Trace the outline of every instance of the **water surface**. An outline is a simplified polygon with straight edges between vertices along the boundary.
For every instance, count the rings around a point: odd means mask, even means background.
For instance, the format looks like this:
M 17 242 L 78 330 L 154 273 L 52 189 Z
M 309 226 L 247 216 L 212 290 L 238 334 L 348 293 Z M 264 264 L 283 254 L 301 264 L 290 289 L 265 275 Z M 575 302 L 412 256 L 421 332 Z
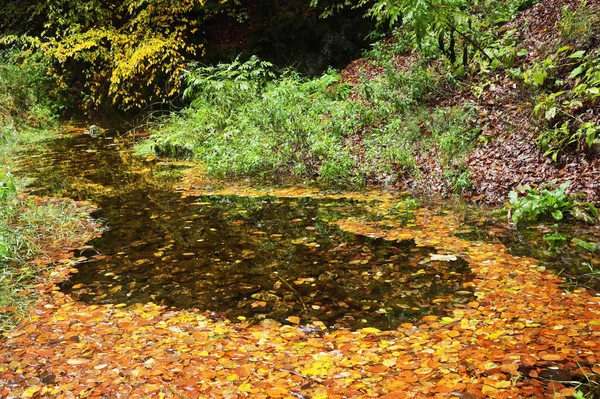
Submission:
M 26 172 L 35 178 L 31 189 L 36 194 L 65 196 L 78 200 L 90 200 L 100 208 L 93 216 L 102 220 L 108 230 L 79 254 L 78 272 L 61 287 L 63 291 L 89 303 L 123 303 L 129 305 L 152 302 L 180 308 L 192 308 L 210 312 L 213 316 L 261 322 L 264 318 L 286 323 L 290 316 L 297 316 L 305 323 L 319 321 L 333 327 L 364 327 L 393 328 L 403 321 L 414 321 L 426 314 L 442 314 L 448 308 L 470 300 L 472 292 L 464 285 L 472 279 L 467 263 L 459 258 L 452 261 L 431 261 L 432 248 L 416 246 L 412 241 L 391 242 L 342 232 L 334 223 L 343 218 L 373 221 L 391 219 L 403 223 L 410 222 L 410 214 L 401 209 L 379 210 L 376 202 L 351 199 L 288 198 L 209 195 L 183 198 L 173 187 L 172 168 L 156 162 L 137 158 L 126 149 L 132 144 L 122 137 L 112 136 L 96 138 L 75 131 L 52 142 L 44 153 L 36 154 Z

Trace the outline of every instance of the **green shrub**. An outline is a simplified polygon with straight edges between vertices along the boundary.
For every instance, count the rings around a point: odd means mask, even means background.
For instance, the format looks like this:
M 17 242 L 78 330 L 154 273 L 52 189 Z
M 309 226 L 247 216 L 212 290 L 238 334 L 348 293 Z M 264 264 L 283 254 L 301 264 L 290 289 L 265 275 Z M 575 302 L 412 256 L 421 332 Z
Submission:
M 26 309 L 33 299 L 31 287 L 35 283 L 40 271 L 32 261 L 34 257 L 41 254 L 44 246 L 53 243 L 72 242 L 75 234 L 82 234 L 81 208 L 74 204 L 56 202 L 44 204 L 18 193 L 23 184 L 19 177 L 12 175 L 10 171 L 15 155 L 26 146 L 49 137 L 49 133 L 43 130 L 24 129 L 18 132 L 12 127 L 6 130 L 0 130 L 0 308 L 4 310 L 0 315 L 0 332 L 10 329 L 26 313 Z
M 61 107 L 51 100 L 52 79 L 47 76 L 48 66 L 47 62 L 40 53 L 10 48 L 8 49 L 0 50 L 0 123 L 5 129 L 24 125 L 38 127 L 48 125 L 54 121 L 56 111 Z
M 72 242 L 76 233 L 81 234 L 81 209 L 74 204 L 67 203 L 39 204 L 32 199 L 23 199 L 15 195 L 10 195 L 0 202 L 0 309 L 12 309 L 0 313 L 0 332 L 10 329 L 26 311 L 26 307 L 33 301 L 32 293 L 26 294 L 32 284 L 35 284 L 39 271 L 37 267 L 31 260 L 41 253 L 43 246 L 51 243 Z
M 517 224 L 521 222 L 532 222 L 542 218 L 551 218 L 557 221 L 562 220 L 566 214 L 589 223 L 594 223 L 600 218 L 600 214 L 593 204 L 580 200 L 578 196 L 568 195 L 566 192 L 571 182 L 565 182 L 555 189 L 551 189 L 546 185 L 536 189 L 526 186 L 515 191 L 511 191 L 508 196 L 509 201 L 508 206 L 509 214 L 513 222 Z
M 289 70 L 274 72 L 269 64 L 253 58 L 244 63 L 238 61 L 213 67 L 190 68 L 187 74 L 190 86 L 186 92 L 191 101 L 190 107 L 156 124 L 151 139 L 136 146 L 138 153 L 189 157 L 203 162 L 209 175 L 221 177 L 250 177 L 277 181 L 283 178 L 315 182 L 329 186 L 361 186 L 370 181 L 391 182 L 405 172 L 416 177 L 419 173 L 415 157 L 416 152 L 438 148 L 443 157 L 443 168 L 460 169 L 449 174 L 457 187 L 466 187 L 464 168 L 458 160 L 468 151 L 477 133 L 470 124 L 471 112 L 466 107 L 428 112 L 422 104 L 439 77 L 425 62 L 417 62 L 407 71 L 400 71 L 391 63 L 383 67 L 384 73 L 373 79 L 363 79 L 354 89 L 360 100 L 349 99 L 351 85 L 341 82 L 338 72 L 328 71 L 318 78 L 307 79 Z
M 559 86 L 550 88 L 548 93 L 540 95 L 533 111 L 544 123 L 544 127 L 537 140 L 538 144 L 547 156 L 551 156 L 553 160 L 557 161 L 560 155 L 572 149 L 589 152 L 593 151 L 593 147 L 600 142 L 600 127 L 595 122 L 583 120 L 577 116 L 589 109 L 593 109 L 600 97 L 600 59 L 597 54 L 587 55 L 583 50 L 572 52 L 564 46 L 553 56 L 548 58 L 541 64 L 534 65 L 525 76 L 526 82 L 530 82 L 537 86 L 541 86 L 547 81 L 560 82 Z M 559 65 L 563 68 L 567 68 L 566 73 L 560 74 L 557 70 Z M 572 53 L 567 56 L 559 56 L 565 52 Z M 556 78 L 552 80 L 553 74 L 559 74 Z
M 568 6 L 562 9 L 563 17 L 559 25 L 562 36 L 558 49 L 541 61 L 535 63 L 523 73 L 523 80 L 535 89 L 537 96 L 534 112 L 541 122 L 541 131 L 537 139 L 538 145 L 545 155 L 557 162 L 563 154 L 576 151 L 591 154 L 597 151 L 596 147 L 600 144 L 600 126 L 588 117 L 597 107 L 600 96 L 600 53 L 591 46 L 597 35 L 600 18 L 597 9 L 589 7 L 584 0 L 575 11 L 570 11 Z
M 186 94 L 192 98 L 192 106 L 178 115 L 173 115 L 156 129 L 151 141 L 137 147 L 140 152 L 151 150 L 164 155 L 189 154 L 205 163 L 208 173 L 217 176 L 252 176 L 260 178 L 269 178 L 275 175 L 285 175 L 296 178 L 315 178 L 325 183 L 332 183 L 339 180 L 357 183 L 357 166 L 353 158 L 344 145 L 344 138 L 353 131 L 356 124 L 354 117 L 359 112 L 357 104 L 343 99 L 345 87 L 335 90 L 340 75 L 331 71 L 316 79 L 307 80 L 290 71 L 284 71 L 276 80 L 269 64 L 252 57 L 246 64 L 236 61 L 232 64 L 199 68 L 188 73 L 190 84 Z
M 0 50 L 0 309 L 0 332 L 10 329 L 26 311 L 33 298 L 29 290 L 36 281 L 39 271 L 31 259 L 41 253 L 42 246 L 51 242 L 59 242 L 66 239 L 80 227 L 80 210 L 75 205 L 63 204 L 40 204 L 17 193 L 18 188 L 23 184 L 18 177 L 11 174 L 15 154 L 22 149 L 24 144 L 30 144 L 48 137 L 48 128 L 52 126 L 56 120 L 55 113 L 59 107 L 52 100 L 52 82 L 47 75 L 47 66 L 39 54 L 10 49 Z
M 600 25 L 600 15 L 589 6 L 587 0 L 583 0 L 579 4 L 576 9 L 572 10 L 569 5 L 565 5 L 562 10 L 562 18 L 558 26 L 562 37 L 565 42 L 576 47 L 586 47 L 595 40 L 600 32 L 599 23 Z
M 5 201 L 12 195 L 16 192 L 16 187 L 10 173 L 4 173 L 0 170 L 0 203 Z

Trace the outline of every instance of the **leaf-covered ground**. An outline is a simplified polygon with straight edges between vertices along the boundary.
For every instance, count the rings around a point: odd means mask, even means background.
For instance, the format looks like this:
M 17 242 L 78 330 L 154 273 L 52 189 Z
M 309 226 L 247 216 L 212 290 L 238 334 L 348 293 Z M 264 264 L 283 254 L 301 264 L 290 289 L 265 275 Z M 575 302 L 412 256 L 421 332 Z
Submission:
M 478 112 L 477 123 L 483 138 L 465 161 L 473 191 L 467 195 L 471 200 L 493 204 L 504 203 L 508 192 L 526 184 L 536 186 L 545 182 L 560 181 L 572 181 L 571 192 L 582 192 L 588 200 L 596 203 L 600 198 L 600 153 L 569 152 L 564 154 L 559 162 L 553 162 L 535 143 L 542 127 L 532 111 L 537 97 L 530 87 L 503 69 L 491 73 L 475 74 L 457 87 L 440 87 L 439 92 L 430 99 L 432 109 L 469 104 Z M 579 0 L 544 0 L 523 11 L 512 21 L 504 26 L 505 31 L 514 31 L 517 48 L 524 50 L 528 55 L 515 66 L 525 70 L 537 62 L 542 62 L 550 50 L 561 43 L 560 25 L 566 7 L 572 11 L 578 8 L 583 2 Z M 422 177 L 417 186 L 425 191 L 444 192 L 450 190 L 438 155 L 415 156 Z M 351 62 L 341 73 L 344 81 L 356 85 L 363 79 L 374 79 L 384 73 L 382 69 L 373 67 L 365 57 Z M 414 54 L 403 56 L 396 56 L 393 60 L 398 70 L 405 71 L 419 58 Z M 413 187 L 415 183 L 409 174 L 398 181 L 400 187 Z M 597 105 L 586 115 L 598 124 L 600 113 Z M 598 10 L 598 1 L 585 2 L 591 10 Z M 599 45 L 596 39 L 586 50 L 591 51 Z M 351 97 L 358 101 L 358 96 L 354 92 Z
M 392 332 L 367 328 L 354 332 L 346 330 L 327 330 L 318 323 L 306 326 L 301 318 L 290 317 L 291 326 L 268 323 L 259 326 L 225 320 L 209 313 L 177 310 L 150 304 L 128 307 L 117 305 L 89 305 L 76 301 L 59 291 L 56 284 L 75 271 L 65 256 L 39 285 L 41 299 L 31 310 L 31 317 L 0 342 L 0 397 L 93 397 L 268 398 L 433 397 L 492 398 L 557 397 L 574 395 L 576 385 L 557 382 L 583 380 L 583 373 L 592 378 L 600 372 L 600 297 L 578 290 L 566 292 L 559 287 L 560 279 L 539 267 L 534 259 L 511 256 L 501 244 L 466 241 L 453 235 L 461 230 L 454 216 L 426 209 L 416 210 L 416 222 L 409 227 L 385 226 L 347 219 L 338 222 L 338 226 L 348 231 L 389 240 L 414 239 L 417 244 L 435 247 L 439 255 L 458 255 L 468 260 L 475 276 L 473 284 L 477 300 L 455 308 L 445 317 L 427 316 L 415 324 L 404 323 Z

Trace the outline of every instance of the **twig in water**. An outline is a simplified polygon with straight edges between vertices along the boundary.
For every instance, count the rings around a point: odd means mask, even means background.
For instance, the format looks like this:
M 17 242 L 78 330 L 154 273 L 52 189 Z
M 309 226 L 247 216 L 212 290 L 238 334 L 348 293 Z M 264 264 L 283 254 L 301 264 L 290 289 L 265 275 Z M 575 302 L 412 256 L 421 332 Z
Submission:
M 288 287 L 297 297 L 301 303 L 302 306 L 305 312 L 309 312 L 306 304 L 297 290 L 286 281 L 282 278 L 276 273 L 273 273 L 277 279 Z

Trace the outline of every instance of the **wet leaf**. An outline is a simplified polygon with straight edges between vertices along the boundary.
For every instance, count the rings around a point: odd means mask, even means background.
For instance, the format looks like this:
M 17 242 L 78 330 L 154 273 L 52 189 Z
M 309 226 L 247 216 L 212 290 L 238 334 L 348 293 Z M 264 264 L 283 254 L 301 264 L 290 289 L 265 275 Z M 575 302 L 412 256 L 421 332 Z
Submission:
M 69 262 L 53 266 L 54 281 L 40 281 L 39 301 L 32 305 L 32 316 L 0 341 L 0 396 L 19 397 L 27 390 L 32 397 L 170 397 L 176 394 L 192 397 L 323 398 L 354 397 L 415 397 L 504 398 L 551 397 L 557 393 L 574 394 L 569 388 L 540 383 L 532 377 L 546 376 L 550 367 L 559 366 L 580 377 L 597 371 L 599 345 L 595 338 L 600 328 L 600 299 L 585 290 L 562 290 L 560 278 L 542 269 L 534 258 L 514 255 L 496 240 L 469 240 L 455 234 L 465 229 L 455 215 L 425 208 L 415 209 L 410 224 L 375 217 L 387 208 L 382 192 L 371 196 L 376 212 L 363 220 L 359 213 L 341 221 L 325 211 L 336 206 L 320 206 L 313 198 L 287 219 L 296 231 L 278 230 L 281 222 L 249 226 L 253 211 L 265 205 L 265 192 L 231 185 L 219 192 L 262 198 L 260 204 L 220 205 L 213 192 L 201 201 L 235 216 L 218 223 L 188 216 L 185 220 L 206 222 L 185 230 L 172 214 L 173 231 L 184 231 L 186 243 L 200 247 L 179 248 L 179 237 L 161 231 L 155 242 L 145 238 L 133 252 L 121 240 L 110 259 L 96 260 L 85 265 L 86 270 L 102 263 L 93 281 L 80 287 L 91 296 L 79 301 L 57 289 L 56 283 L 72 278 Z M 191 300 L 206 293 L 210 305 L 193 310 L 156 303 L 166 296 Z M 292 273 L 292 267 L 269 257 L 276 250 L 301 259 L 301 273 Z M 318 240 L 322 247 L 298 245 L 315 241 L 303 238 L 308 221 L 321 231 L 332 228 Z M 110 295 L 94 302 L 105 284 L 120 288 L 113 306 Z M 263 276 L 259 284 L 250 283 L 247 271 L 262 258 L 269 259 L 251 272 Z M 286 188 L 285 195 L 315 195 L 315 190 Z M 230 233 L 231 248 L 216 238 L 223 232 Z M 450 290 L 427 297 L 421 294 L 442 288 L 447 282 Z M 124 275 L 139 273 L 144 277 L 136 281 L 122 281 Z M 193 272 L 208 269 L 213 274 L 194 279 Z M 147 214 L 164 215 L 169 206 L 159 210 L 146 210 Z M 137 290 L 137 306 L 126 295 Z M 335 324 L 351 320 L 353 330 Z M 165 262 L 152 255 L 164 250 Z M 214 246 L 207 256 L 198 248 Z M 214 310 L 229 298 L 235 298 L 220 310 Z M 46 385 L 27 386 L 37 378 Z M 162 291 L 153 291 L 153 278 Z M 192 251 L 197 259 L 181 256 Z M 347 232 L 356 239 L 339 238 Z M 220 233 L 206 231 L 210 225 Z M 151 279 L 146 273 L 158 269 Z M 463 261 L 464 269 L 453 268 Z M 251 234 L 258 229 L 268 234 Z M 217 268 L 212 260 L 221 259 Z M 472 278 L 457 278 L 461 273 Z
M 458 258 L 454 255 L 433 254 L 432 254 L 430 256 L 431 261 L 448 261 L 446 262 L 452 261 L 456 261 Z
M 90 360 L 87 359 L 75 358 L 73 359 L 66 360 L 69 365 L 81 365 L 86 363 Z

